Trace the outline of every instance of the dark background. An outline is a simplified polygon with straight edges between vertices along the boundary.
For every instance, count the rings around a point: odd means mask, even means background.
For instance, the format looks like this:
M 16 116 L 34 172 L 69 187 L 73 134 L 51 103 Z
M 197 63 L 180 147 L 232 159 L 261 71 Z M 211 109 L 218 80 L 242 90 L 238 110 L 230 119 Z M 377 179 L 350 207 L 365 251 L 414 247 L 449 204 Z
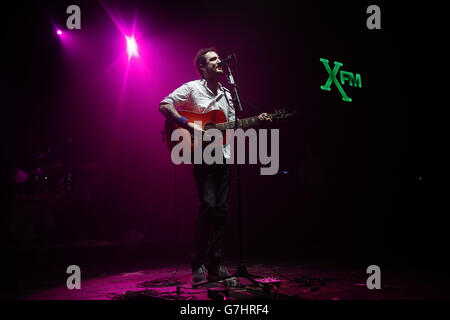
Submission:
M 172 40 L 174 35 L 187 40 L 182 55 L 174 59 L 173 52 L 160 53 L 161 63 L 168 69 L 157 76 L 172 90 L 182 83 L 196 78 L 191 62 L 198 48 L 215 45 L 223 56 L 235 52 L 238 58 L 240 94 L 259 110 L 244 103 L 244 116 L 271 111 L 278 105 L 297 112 L 296 117 L 281 124 L 280 174 L 261 177 L 258 166 L 242 166 L 242 186 L 245 251 L 248 257 L 302 258 L 307 256 L 332 257 L 341 261 L 358 259 L 372 263 L 395 263 L 400 268 L 413 265 L 434 267 L 443 265 L 448 239 L 445 217 L 448 211 L 445 160 L 439 153 L 445 149 L 445 143 L 435 147 L 431 132 L 441 127 L 431 121 L 443 119 L 445 106 L 436 94 L 441 83 L 434 74 L 439 72 L 439 46 L 442 29 L 438 6 L 419 7 L 412 5 L 377 2 L 381 9 L 382 30 L 368 30 L 366 9 L 372 2 L 351 3 L 307 1 L 245 2 L 175 1 L 104 1 L 108 6 L 128 13 L 137 8 L 154 33 Z M 176 213 L 173 208 L 174 171 L 159 135 L 164 119 L 155 111 L 138 117 L 125 111 L 120 138 L 111 133 L 110 114 L 101 119 L 92 113 L 89 96 L 76 96 L 84 86 L 69 91 L 71 78 L 59 39 L 54 34 L 50 20 L 64 26 L 67 5 L 78 4 L 82 11 L 82 32 L 89 33 L 107 17 L 98 1 L 32 1 L 20 3 L 4 14 L 3 47 L 8 57 L 2 68 L 4 148 L 7 210 L 3 211 L 3 241 L 9 246 L 43 245 L 90 240 L 124 241 L 134 237 L 159 245 L 179 243 L 190 247 L 196 210 L 196 196 L 190 168 L 177 168 Z M 64 164 L 73 175 L 73 198 L 63 203 L 34 202 L 26 205 L 16 198 L 17 186 L 11 183 L 15 167 L 28 172 L 38 167 L 36 157 L 50 148 L 55 161 Z M 343 62 L 342 70 L 361 74 L 362 88 L 342 87 L 354 101 L 345 103 L 333 83 L 330 93 L 319 89 L 329 77 L 319 58 Z M 237 259 L 237 231 L 236 194 L 233 186 L 230 204 L 227 258 Z M 158 92 L 147 102 L 140 102 L 155 110 L 159 101 L 171 91 L 165 89 Z M 129 143 L 144 133 L 150 147 Z M 170 76 L 180 68 L 186 68 L 176 82 Z M 50 227 L 39 211 L 52 216 Z M 85 169 L 90 162 L 102 163 L 94 169 Z M 27 217 L 13 224 L 18 214 Z M 90 189 L 88 198 L 82 196 L 85 189 Z

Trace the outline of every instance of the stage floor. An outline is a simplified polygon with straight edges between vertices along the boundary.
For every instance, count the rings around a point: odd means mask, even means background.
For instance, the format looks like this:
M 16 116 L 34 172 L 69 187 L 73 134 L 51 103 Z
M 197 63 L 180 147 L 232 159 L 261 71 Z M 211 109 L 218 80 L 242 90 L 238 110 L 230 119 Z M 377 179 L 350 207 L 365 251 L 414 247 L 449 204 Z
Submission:
M 133 300 L 143 299 L 154 300 L 212 300 L 216 299 L 239 300 L 264 299 L 283 300 L 386 300 L 449 299 L 450 295 L 447 288 L 450 283 L 448 274 L 436 272 L 385 270 L 381 265 L 381 289 L 369 290 L 366 285 L 367 278 L 371 275 L 365 273 L 368 266 L 335 266 L 331 263 L 304 263 L 292 262 L 268 263 L 252 261 L 245 263 L 250 273 L 281 280 L 279 285 L 265 291 L 243 278 L 237 278 L 235 283 L 218 283 L 204 287 L 192 288 L 190 265 L 173 265 L 161 268 L 141 268 L 135 266 L 124 272 L 98 272 L 97 276 L 81 277 L 81 289 L 68 289 L 63 277 L 56 280 L 33 279 L 32 290 L 29 282 L 20 281 L 18 299 L 35 300 L 112 300 L 116 299 Z M 221 293 L 214 297 L 208 297 L 208 288 L 214 288 Z M 228 262 L 227 266 L 231 272 L 235 272 L 236 262 Z

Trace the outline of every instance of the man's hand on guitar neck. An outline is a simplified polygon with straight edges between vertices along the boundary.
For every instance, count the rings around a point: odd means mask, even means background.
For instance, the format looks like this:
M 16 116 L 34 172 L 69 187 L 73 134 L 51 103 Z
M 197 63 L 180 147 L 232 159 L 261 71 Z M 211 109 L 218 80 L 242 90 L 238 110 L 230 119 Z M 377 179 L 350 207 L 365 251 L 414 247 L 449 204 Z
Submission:
M 264 122 L 267 121 L 272 122 L 272 118 L 268 115 L 270 114 L 264 113 L 263 113 L 258 116 L 259 120 L 264 121 Z

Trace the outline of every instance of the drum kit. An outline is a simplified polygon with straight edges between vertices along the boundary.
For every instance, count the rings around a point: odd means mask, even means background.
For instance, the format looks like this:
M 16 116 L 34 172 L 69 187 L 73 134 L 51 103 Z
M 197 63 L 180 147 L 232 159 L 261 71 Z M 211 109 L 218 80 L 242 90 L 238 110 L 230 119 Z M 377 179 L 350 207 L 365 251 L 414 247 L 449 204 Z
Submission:
M 103 164 L 95 160 L 75 167 L 71 166 L 66 166 L 52 150 L 48 149 L 47 151 L 36 155 L 33 160 L 33 169 L 28 171 L 16 167 L 12 173 L 13 195 L 13 209 L 8 217 L 9 233 L 13 240 L 21 242 L 26 242 L 38 240 L 47 241 L 65 241 L 69 239 L 78 239 L 88 231 L 83 229 L 79 224 L 85 219 L 86 209 L 94 200 L 92 196 L 98 187 L 98 182 L 103 171 Z M 73 169 L 77 173 L 73 176 Z
M 48 148 L 48 152 L 40 154 L 36 157 L 36 161 L 37 167 L 29 172 L 18 168 L 15 169 L 13 180 L 15 188 L 15 194 L 16 198 L 21 198 L 39 200 L 51 198 L 66 198 L 71 196 L 73 187 L 72 180 L 72 174 L 66 166 L 59 162 L 56 162 L 51 159 L 51 150 Z

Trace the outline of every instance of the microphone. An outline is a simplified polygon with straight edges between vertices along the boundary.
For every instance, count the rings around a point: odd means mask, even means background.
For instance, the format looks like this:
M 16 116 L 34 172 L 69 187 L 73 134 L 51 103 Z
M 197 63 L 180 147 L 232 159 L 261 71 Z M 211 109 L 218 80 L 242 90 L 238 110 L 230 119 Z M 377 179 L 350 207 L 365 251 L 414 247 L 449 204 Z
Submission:
M 216 67 L 221 67 L 229 63 L 229 62 L 235 55 L 236 54 L 232 54 L 228 56 L 216 65 L 218 66 Z

